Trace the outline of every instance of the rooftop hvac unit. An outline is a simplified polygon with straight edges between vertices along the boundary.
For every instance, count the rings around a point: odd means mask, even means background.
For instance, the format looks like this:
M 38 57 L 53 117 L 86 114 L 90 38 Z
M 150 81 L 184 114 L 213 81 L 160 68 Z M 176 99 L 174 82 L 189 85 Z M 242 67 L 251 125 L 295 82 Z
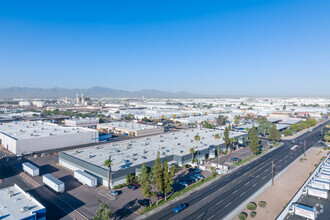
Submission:
M 79 133 L 79 131 L 76 132 Z
M 205 139 L 205 137 L 202 137 L 202 139 Z
M 172 133 L 170 134 L 174 135 L 174 133 Z
M 48 135 L 52 136 L 52 133 L 51 133 Z
M 134 161 L 138 160 L 136 158 L 132 158 L 133 162 Z
M 68 131 L 64 130 L 64 134 L 65 133 Z
M 89 154 L 88 158 L 92 158 L 92 156 L 93 155 Z
M 186 136 L 187 137 L 189 137 L 188 133 Z
M 164 137 L 161 135 L 159 135 L 159 137 Z
M 180 149 L 180 153 L 183 153 L 182 149 L 181 151 Z
M 148 151 L 146 150 L 144 150 L 144 153 L 148 153 Z
M 146 137 L 145 140 L 149 140 L 151 138 Z
M 20 132 L 22 132 L 22 129 L 20 129 Z
M 160 153 L 163 155 L 165 155 L 165 152 Z
M 41 130 L 44 130 L 44 127 L 42 127 Z
M 147 157 L 143 156 L 141 156 L 141 159 L 147 159 Z
M 9 191 L 8 194 L 9 197 L 13 197 L 15 195 L 13 191 Z
M 179 144 L 181 143 L 176 143 L 177 146 L 181 145 Z
M 191 140 L 192 143 L 194 140 Z
M 174 139 L 177 139 L 177 137 L 174 137 Z
M 29 210 L 30 209 L 29 206 L 23 206 L 20 210 L 20 212 L 25 212 Z
M 147 141 L 146 143 L 145 141 L 144 145 L 148 145 Z
M 33 136 L 33 133 L 31 133 L 30 136 Z
M 164 142 L 163 138 L 162 140 L 159 141 Z

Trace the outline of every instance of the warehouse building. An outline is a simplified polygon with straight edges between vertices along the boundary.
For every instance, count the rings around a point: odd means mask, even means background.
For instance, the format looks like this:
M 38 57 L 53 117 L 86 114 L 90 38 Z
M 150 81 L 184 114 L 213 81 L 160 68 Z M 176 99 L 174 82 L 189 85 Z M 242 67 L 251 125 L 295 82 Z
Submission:
M 104 123 L 97 125 L 97 129 L 103 132 L 110 133 L 119 134 L 138 137 L 150 135 L 155 135 L 160 134 L 164 132 L 164 128 L 162 127 L 157 126 L 138 123 L 132 121 L 130 122 L 125 122 L 121 121 L 123 122 L 118 122 Z
M 80 118 L 78 119 L 65 119 L 65 124 L 66 126 L 79 127 L 96 127 L 99 123 L 99 119 L 97 118 Z
M 32 220 L 46 220 L 46 208 L 30 195 L 22 190 L 20 187 L 16 185 L 1 189 L 0 190 L 0 219 L 17 220 L 21 220 L 25 219 Z
M 205 160 L 205 158 L 215 158 L 217 146 L 220 145 L 220 148 L 224 149 L 224 141 L 221 139 L 215 139 L 214 135 L 218 133 L 223 136 L 223 131 L 215 130 L 204 130 L 197 129 L 193 130 L 185 130 L 180 132 L 170 133 L 120 142 L 82 149 L 63 152 L 59 153 L 59 164 L 72 170 L 82 170 L 96 177 L 99 183 L 107 186 L 107 168 L 103 166 L 103 162 L 110 157 L 112 161 L 110 180 L 110 186 L 112 187 L 126 182 L 126 176 L 129 174 L 139 174 L 141 165 L 145 162 L 148 167 L 152 167 L 159 151 L 162 161 L 166 159 L 170 163 L 174 163 L 180 166 L 184 164 L 191 163 L 192 156 L 190 153 L 190 148 L 195 147 L 195 158 L 199 158 L 199 161 Z M 239 132 L 230 132 L 230 137 L 236 137 L 241 144 L 244 138 L 248 134 Z M 195 134 L 199 134 L 201 138 L 198 144 L 194 139 Z
M 36 152 L 73 146 L 98 142 L 99 138 L 99 132 L 96 130 L 84 128 L 72 127 L 62 127 L 55 124 L 38 121 L 34 122 L 16 122 L 6 123 L 0 124 L 0 145 L 1 145 L 8 150 L 16 154 L 19 154 L 31 152 Z

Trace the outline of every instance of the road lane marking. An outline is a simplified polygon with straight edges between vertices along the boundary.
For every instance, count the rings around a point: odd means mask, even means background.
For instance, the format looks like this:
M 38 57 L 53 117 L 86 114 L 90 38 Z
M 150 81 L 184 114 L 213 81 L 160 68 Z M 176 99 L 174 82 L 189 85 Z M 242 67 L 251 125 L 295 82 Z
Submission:
M 237 190 L 232 193 L 233 194 L 234 194 L 239 190 Z
M 215 215 L 213 215 L 206 220 L 208 220 L 212 219 Z
M 228 203 L 228 204 L 224 206 L 225 208 L 231 204 L 231 202 Z
M 244 195 L 246 192 L 244 192 L 240 194 L 240 196 Z
M 281 160 L 283 159 L 279 160 L 279 162 L 283 161 Z
M 196 218 L 202 217 L 200 216 L 204 215 L 205 212 L 201 213 L 203 214 L 201 214 Z
M 262 179 L 262 180 L 266 178 L 266 177 L 265 175 Z
M 257 184 L 256 182 L 252 187 L 256 186 Z
M 257 178 L 261 175 L 260 174 L 255 177 Z
M 277 167 L 281 167 L 281 165 L 280 165 Z
M 284 163 L 286 163 L 288 161 L 286 160 Z
M 251 182 L 249 180 L 248 182 L 243 185 L 247 185 Z
M 215 204 L 218 205 L 224 200 L 222 200 L 217 203 Z

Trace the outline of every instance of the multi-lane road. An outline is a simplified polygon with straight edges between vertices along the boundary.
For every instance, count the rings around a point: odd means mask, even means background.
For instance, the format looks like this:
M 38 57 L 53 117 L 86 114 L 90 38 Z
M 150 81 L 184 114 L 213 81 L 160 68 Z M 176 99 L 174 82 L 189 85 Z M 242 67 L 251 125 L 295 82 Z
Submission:
M 150 216 L 146 219 L 190 219 L 199 220 L 203 219 L 207 220 L 218 219 L 223 219 L 244 201 L 254 194 L 259 189 L 272 179 L 272 162 L 274 162 L 275 176 L 293 162 L 293 161 L 304 153 L 304 148 L 303 144 L 294 150 L 289 150 L 292 145 L 290 141 L 284 141 L 284 145 L 275 149 L 254 161 L 246 165 L 223 177 L 209 185 L 194 193 Z M 313 130 L 302 135 L 296 139 L 299 143 L 303 143 L 306 139 L 306 150 L 319 141 L 321 133 L 321 127 L 325 127 L 326 123 L 324 123 L 313 129 Z M 173 213 L 173 207 L 181 203 L 185 203 L 189 204 L 188 208 L 182 212 L 178 214 Z

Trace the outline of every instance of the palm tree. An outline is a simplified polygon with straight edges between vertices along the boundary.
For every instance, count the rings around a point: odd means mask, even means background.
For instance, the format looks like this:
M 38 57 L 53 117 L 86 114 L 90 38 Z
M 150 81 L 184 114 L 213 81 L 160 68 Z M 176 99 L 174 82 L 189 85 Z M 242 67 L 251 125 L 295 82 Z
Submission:
M 193 165 L 193 159 L 195 151 L 194 148 L 190 148 L 190 154 L 192 154 L 192 162 L 191 162 Z
M 234 149 L 234 144 L 236 143 L 236 139 L 237 138 L 233 137 L 229 139 L 229 142 L 231 146 L 232 144 L 231 149 L 231 153 Z
M 217 161 L 218 166 L 219 164 L 220 150 L 220 141 L 219 141 L 217 153 L 218 160 Z M 216 134 L 215 133 L 214 138 L 220 140 L 220 134 Z
M 200 140 L 200 137 L 197 133 L 194 137 L 194 139 L 197 143 L 198 153 L 198 160 L 197 165 L 199 168 L 199 151 L 198 144 Z
M 110 189 L 110 172 L 112 164 L 112 160 L 109 158 L 110 159 L 106 159 L 103 164 L 104 167 L 105 165 L 108 169 L 108 189 Z

